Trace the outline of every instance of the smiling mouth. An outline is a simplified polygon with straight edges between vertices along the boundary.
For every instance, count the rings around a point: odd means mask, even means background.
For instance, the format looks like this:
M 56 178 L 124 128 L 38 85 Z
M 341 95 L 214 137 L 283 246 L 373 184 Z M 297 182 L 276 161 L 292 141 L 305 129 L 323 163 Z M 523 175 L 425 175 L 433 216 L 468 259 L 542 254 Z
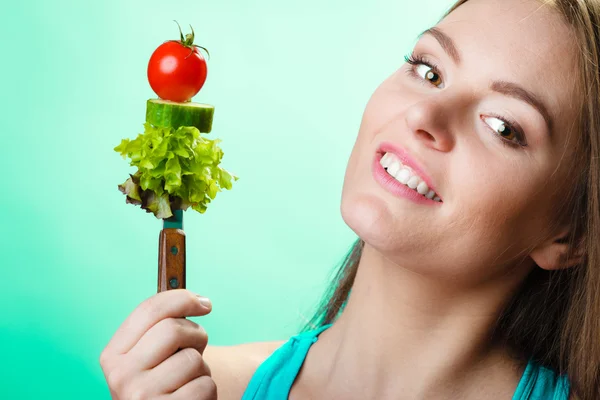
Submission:
M 384 152 L 379 162 L 389 175 L 393 177 L 397 181 L 402 184 L 428 199 L 438 202 L 442 202 L 441 198 L 434 190 L 430 189 L 427 183 L 410 167 L 402 163 L 399 157 L 392 153 Z

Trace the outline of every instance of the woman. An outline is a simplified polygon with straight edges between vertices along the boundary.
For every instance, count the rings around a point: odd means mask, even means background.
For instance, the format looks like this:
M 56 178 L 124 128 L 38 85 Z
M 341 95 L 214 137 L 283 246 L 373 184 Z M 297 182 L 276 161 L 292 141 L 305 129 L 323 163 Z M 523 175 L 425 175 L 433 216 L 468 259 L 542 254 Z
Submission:
M 347 259 L 312 328 L 287 341 L 205 349 L 207 338 L 201 327 L 180 317 L 206 314 L 211 311 L 186 290 L 157 294 L 137 308 L 119 329 L 101 355 L 101 364 L 114 398 L 215 399 L 240 399 L 600 399 L 600 270 L 598 237 L 600 220 L 599 175 L 600 140 L 599 0 L 467 0 L 458 2 L 435 27 L 423 33 L 406 63 L 379 86 L 366 107 L 344 180 L 341 209 L 344 220 L 360 239 Z

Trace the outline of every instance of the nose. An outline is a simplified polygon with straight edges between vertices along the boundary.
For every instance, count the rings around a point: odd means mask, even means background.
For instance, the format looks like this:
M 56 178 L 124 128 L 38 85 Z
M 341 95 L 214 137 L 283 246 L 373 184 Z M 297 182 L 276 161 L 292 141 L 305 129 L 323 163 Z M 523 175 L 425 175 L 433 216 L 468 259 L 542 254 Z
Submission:
M 441 99 L 428 98 L 414 104 L 406 110 L 406 120 L 408 128 L 412 131 L 416 138 L 426 146 L 438 151 L 447 152 L 453 148 L 455 140 L 450 128 L 451 120 L 451 110 L 452 106 L 448 103 L 449 99 L 443 103 Z

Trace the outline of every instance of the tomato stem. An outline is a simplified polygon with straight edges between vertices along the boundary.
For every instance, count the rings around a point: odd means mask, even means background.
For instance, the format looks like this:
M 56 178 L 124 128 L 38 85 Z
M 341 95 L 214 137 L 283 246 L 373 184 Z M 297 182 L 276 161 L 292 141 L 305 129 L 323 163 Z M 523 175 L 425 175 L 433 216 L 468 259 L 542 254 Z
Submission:
M 193 45 L 193 42 L 195 37 L 195 33 L 192 26 L 190 24 L 190 26 L 192 33 L 186 35 L 186 44 L 189 46 Z
M 181 41 L 183 44 L 184 40 L 183 34 L 181 28 L 179 24 L 175 19 L 174 21 L 178 26 L 180 34 Z
M 203 50 L 207 53 L 208 59 L 210 59 L 210 54 L 208 50 L 204 47 L 194 44 L 195 34 L 193 27 L 190 25 L 191 30 L 192 32 L 185 35 L 185 38 L 182 32 L 181 28 L 179 24 L 176 20 L 173 21 L 176 22 L 176 23 L 179 29 L 180 35 L 180 42 L 183 46 L 188 48 L 191 50 L 189 55 L 185 57 L 187 58 L 193 53 L 194 47 L 195 47 L 199 48 Z

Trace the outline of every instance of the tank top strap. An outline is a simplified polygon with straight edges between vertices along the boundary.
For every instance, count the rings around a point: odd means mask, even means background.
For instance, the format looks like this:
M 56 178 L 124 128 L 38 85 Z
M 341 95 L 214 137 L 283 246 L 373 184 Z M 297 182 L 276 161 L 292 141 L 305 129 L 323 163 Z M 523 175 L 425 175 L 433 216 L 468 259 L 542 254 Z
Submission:
M 512 400 L 568 400 L 570 387 L 568 378 L 563 375 L 558 375 L 552 370 L 538 364 L 531 360 L 527 364 L 522 376 L 513 396 Z
M 260 365 L 252 377 L 243 395 L 242 400 L 280 400 L 287 399 L 292 386 L 303 364 L 310 347 L 314 343 L 318 340 L 318 335 L 331 326 L 331 324 L 327 324 L 312 330 L 302 332 L 293 336 Z
M 303 364 L 311 345 L 317 341 L 319 334 L 332 325 L 328 324 L 309 331 L 302 332 L 293 336 L 279 348 L 258 367 L 251 379 L 241 400 L 287 400 L 292 386 Z M 568 400 L 570 387 L 568 377 L 555 374 L 552 370 L 537 364 L 530 360 L 527 364 L 511 400 Z

